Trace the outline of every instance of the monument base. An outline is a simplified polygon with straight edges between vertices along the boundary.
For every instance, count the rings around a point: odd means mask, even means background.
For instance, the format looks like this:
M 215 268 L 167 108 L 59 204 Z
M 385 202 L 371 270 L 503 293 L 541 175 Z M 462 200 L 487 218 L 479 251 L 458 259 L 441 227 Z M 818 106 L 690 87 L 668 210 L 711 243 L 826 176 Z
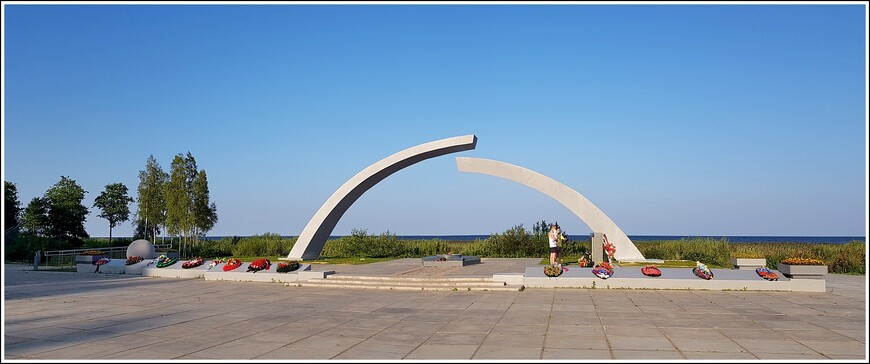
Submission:
M 760 277 L 753 271 L 725 269 L 714 269 L 714 278 L 710 280 L 701 279 L 695 276 L 690 268 L 660 268 L 662 275 L 658 277 L 650 277 L 642 274 L 639 267 L 615 267 L 613 276 L 608 279 L 601 279 L 592 274 L 592 268 L 569 267 L 559 277 L 549 277 L 544 274 L 543 266 L 527 267 L 522 277 L 522 284 L 527 288 L 546 288 L 629 289 L 665 289 L 688 290 L 723 290 L 781 291 L 826 292 L 825 280 L 789 279 L 778 271 L 779 281 L 768 281 Z M 519 284 L 519 275 L 498 275 L 499 280 Z
M 422 266 L 463 266 L 480 263 L 480 258 L 473 256 L 464 256 L 460 254 L 443 254 L 439 255 L 422 257 Z

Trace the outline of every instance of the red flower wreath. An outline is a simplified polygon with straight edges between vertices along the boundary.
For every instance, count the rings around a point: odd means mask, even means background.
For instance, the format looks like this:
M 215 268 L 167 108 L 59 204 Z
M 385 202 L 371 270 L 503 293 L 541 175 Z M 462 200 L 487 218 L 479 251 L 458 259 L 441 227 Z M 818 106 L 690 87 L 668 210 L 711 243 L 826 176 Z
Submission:
M 202 265 L 204 260 L 200 257 L 197 258 L 192 260 L 187 261 L 183 263 L 182 268 L 187 269 L 194 268 Z
M 239 259 L 233 258 L 228 260 L 227 262 L 223 267 L 224 272 L 233 270 L 237 268 L 241 265 L 241 261 Z
M 258 271 L 263 270 L 267 270 L 270 268 L 271 264 L 269 260 L 264 258 L 260 258 L 252 262 L 249 266 L 247 271 L 256 273 Z

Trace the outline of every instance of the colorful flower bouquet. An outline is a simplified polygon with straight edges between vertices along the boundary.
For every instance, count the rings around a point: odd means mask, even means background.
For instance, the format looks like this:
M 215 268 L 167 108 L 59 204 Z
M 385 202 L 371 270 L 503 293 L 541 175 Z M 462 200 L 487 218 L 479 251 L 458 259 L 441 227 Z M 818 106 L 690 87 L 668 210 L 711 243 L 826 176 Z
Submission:
M 221 263 L 225 263 L 226 261 L 223 259 L 213 259 L 207 266 L 207 270 L 211 270 L 213 268 L 217 265 Z
M 204 260 L 200 257 L 195 258 L 197 259 L 190 260 L 183 263 L 182 268 L 187 269 L 194 268 L 202 265 Z
M 93 263 L 96 266 L 95 273 L 100 271 L 99 270 L 100 266 L 106 264 L 110 261 L 109 258 L 105 257 L 102 258 Z
M 294 261 L 291 261 L 279 263 L 276 269 L 277 273 L 286 273 L 294 271 L 300 268 L 300 265 L 298 261 L 292 260 Z
M 605 252 L 607 256 L 607 261 L 612 263 L 616 250 L 615 246 L 611 243 L 609 241 L 606 235 L 607 234 L 603 234 L 604 243 L 603 247 Z
M 235 258 L 231 258 L 230 260 L 229 258 L 223 268 L 223 271 L 230 271 L 235 269 L 242 265 L 240 260 Z
M 608 262 L 602 262 L 594 267 L 593 266 L 592 272 L 594 275 L 602 279 L 608 279 L 613 275 L 614 271 L 613 266 Z
M 774 281 L 778 280 L 778 276 L 776 273 L 765 267 L 759 267 L 756 269 L 756 273 L 761 277 L 769 281 Z
M 248 266 L 247 272 L 252 272 L 256 273 L 258 271 L 263 270 L 267 270 L 271 267 L 271 263 L 268 259 L 262 258 L 255 260 Z
M 170 266 L 174 264 L 178 261 L 178 258 L 170 258 L 165 255 L 162 255 L 157 258 L 156 267 L 159 268 L 164 268 Z
M 585 268 L 587 267 L 591 267 L 595 266 L 591 259 L 587 259 L 589 258 L 585 255 L 579 259 L 578 262 L 579 267 Z
M 696 266 L 697 267 L 693 268 L 693 273 L 697 276 L 703 279 L 708 280 L 713 279 L 714 275 L 712 271 L 705 265 L 704 264 L 699 262 L 700 261 L 696 261 Z
M 140 256 L 130 256 L 132 257 L 128 257 L 126 261 L 126 265 L 130 265 L 138 263 L 144 260 L 144 257 Z
M 546 276 L 551 277 L 557 277 L 561 275 L 563 270 L 561 266 L 555 265 L 548 265 L 544 267 L 544 272 Z
M 641 271 L 644 275 L 652 277 L 657 277 L 661 276 L 662 273 L 660 269 L 655 265 L 648 265 L 642 268 L 641 267 Z

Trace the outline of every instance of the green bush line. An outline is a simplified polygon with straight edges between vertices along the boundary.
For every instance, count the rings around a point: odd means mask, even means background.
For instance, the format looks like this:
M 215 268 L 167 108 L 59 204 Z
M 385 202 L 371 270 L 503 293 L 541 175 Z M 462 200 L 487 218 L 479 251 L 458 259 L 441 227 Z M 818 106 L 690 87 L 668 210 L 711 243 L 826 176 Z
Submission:
M 415 258 L 440 254 L 452 253 L 487 258 L 514 258 L 545 257 L 549 255 L 546 234 L 527 231 L 520 224 L 501 233 L 491 234 L 488 238 L 465 242 L 447 241 L 438 239 L 416 240 L 399 240 L 396 235 L 388 231 L 379 235 L 369 234 L 364 230 L 354 229 L 351 235 L 327 241 L 321 253 L 321 258 Z M 699 261 L 716 268 L 731 268 L 730 259 L 734 254 L 760 254 L 766 258 L 767 266 L 775 269 L 781 260 L 791 257 L 813 258 L 824 261 L 831 273 L 866 275 L 866 246 L 864 241 L 855 240 L 845 244 L 778 243 L 730 243 L 724 238 L 693 238 L 689 239 L 633 242 L 645 258 L 655 259 Z M 211 241 L 202 241 L 192 246 L 190 257 L 265 256 L 285 256 L 290 252 L 298 237 L 286 238 L 272 232 L 250 237 L 234 237 Z M 61 244 L 54 244 L 48 239 L 22 236 L 16 239 L 16 251 L 29 250 L 31 260 L 34 250 L 67 249 Z M 590 240 L 576 240 L 563 243 L 563 256 L 581 256 L 590 252 Z M 106 247 L 108 242 L 101 239 L 87 239 L 84 246 L 93 248 Z M 113 246 L 122 246 L 130 243 L 129 238 L 112 240 Z M 6 260 L 14 260 L 9 254 L 8 248 Z

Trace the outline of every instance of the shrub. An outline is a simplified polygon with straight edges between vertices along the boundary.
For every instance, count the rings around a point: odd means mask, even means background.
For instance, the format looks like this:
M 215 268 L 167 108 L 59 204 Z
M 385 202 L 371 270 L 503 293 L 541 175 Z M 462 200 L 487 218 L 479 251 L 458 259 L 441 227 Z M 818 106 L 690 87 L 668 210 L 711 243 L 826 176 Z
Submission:
M 278 234 L 270 233 L 266 233 L 262 235 L 256 235 L 251 237 L 241 238 L 232 248 L 232 256 L 283 256 L 288 254 L 299 237 L 286 238 L 282 237 Z
M 635 243 L 645 258 L 653 259 L 701 261 L 714 266 L 730 267 L 730 259 L 731 253 L 727 239 L 698 238 L 688 239 L 684 239 L 677 240 L 659 241 Z
M 230 238 L 225 238 L 214 241 L 203 241 L 191 247 L 191 256 L 214 257 L 224 257 L 233 255 L 233 247 L 242 239 L 238 237 L 234 237 Z

